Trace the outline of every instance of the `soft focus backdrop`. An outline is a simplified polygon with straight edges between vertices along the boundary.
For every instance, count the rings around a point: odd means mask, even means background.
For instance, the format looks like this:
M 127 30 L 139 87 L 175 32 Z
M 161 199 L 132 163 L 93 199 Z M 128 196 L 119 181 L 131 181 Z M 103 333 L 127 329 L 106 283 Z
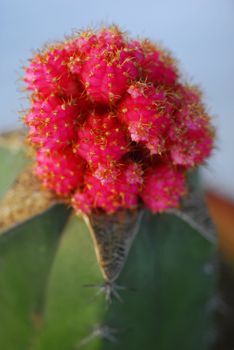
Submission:
M 45 42 L 62 39 L 64 34 L 71 34 L 72 30 L 103 23 L 110 24 L 114 22 L 132 34 L 150 38 L 161 42 L 170 49 L 181 63 L 181 68 L 187 78 L 201 86 L 205 94 L 204 98 L 210 112 L 214 117 L 214 121 L 218 131 L 217 148 L 203 172 L 205 184 L 228 197 L 234 199 L 234 140 L 233 136 L 234 122 L 234 6 L 233 0 L 127 0 L 84 0 L 42 0 L 38 1 L 28 0 L 15 1 L 11 0 L 0 0 L 0 40 L 1 44 L 0 87 L 1 112 L 0 117 L 0 131 L 8 130 L 20 126 L 19 111 L 27 106 L 27 101 L 24 94 L 19 90 L 22 86 L 20 79 L 23 73 L 22 67 L 35 49 L 40 48 Z

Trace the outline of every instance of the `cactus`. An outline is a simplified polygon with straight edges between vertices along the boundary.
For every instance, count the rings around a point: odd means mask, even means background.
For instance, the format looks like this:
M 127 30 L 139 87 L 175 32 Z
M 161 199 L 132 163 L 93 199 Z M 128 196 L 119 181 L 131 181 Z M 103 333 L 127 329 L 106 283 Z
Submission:
M 211 313 L 208 304 L 215 285 L 213 274 L 209 274 L 211 261 L 216 244 L 214 229 L 208 218 L 201 193 L 191 185 L 195 167 L 203 163 L 211 153 L 214 141 L 214 130 L 201 98 L 200 89 L 182 82 L 178 68 L 170 53 L 148 40 L 132 40 L 115 26 L 96 31 L 91 30 L 76 34 L 62 42 L 50 45 L 34 56 L 26 68 L 25 81 L 32 105 L 22 119 L 29 129 L 27 144 L 15 158 L 25 159 L 24 151 L 34 159 L 20 175 L 16 168 L 14 185 L 7 191 L 4 183 L 2 191 L 6 192 L 1 202 L 0 239 L 1 263 L 0 276 L 2 313 L 0 319 L 4 329 L 0 342 L 4 349 L 64 349 L 139 349 L 143 347 L 164 350 L 184 345 L 186 349 L 207 349 Z M 3 157 L 12 158 L 12 150 L 3 145 Z M 7 186 L 14 181 L 12 175 Z M 9 140 L 9 134 L 2 139 Z
M 67 214 L 66 207 L 53 203 L 53 207 L 49 207 L 45 210 L 20 224 L 4 231 L 0 237 L 1 263 L 0 279 L 1 291 L 1 313 L 0 317 L 1 331 L 0 343 L 6 349 L 91 349 L 99 348 L 108 349 L 153 347 L 161 349 L 171 349 L 183 343 L 186 349 L 206 349 L 206 338 L 209 334 L 210 314 L 209 305 L 215 286 L 214 274 L 210 273 L 215 246 L 184 221 L 172 214 L 151 215 L 148 210 L 144 213 L 125 265 L 115 283 L 121 288 L 116 290 L 121 299 L 113 297 L 111 305 L 106 302 L 105 294 L 100 293 L 100 289 L 103 285 L 103 277 L 97 263 L 91 236 L 83 220 L 72 215 L 61 237 L 63 224 Z

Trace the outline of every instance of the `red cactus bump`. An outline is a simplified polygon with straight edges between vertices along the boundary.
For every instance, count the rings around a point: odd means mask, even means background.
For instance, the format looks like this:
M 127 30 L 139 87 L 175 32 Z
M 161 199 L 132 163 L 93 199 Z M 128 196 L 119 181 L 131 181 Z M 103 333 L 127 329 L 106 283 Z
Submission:
M 186 194 L 186 189 L 185 176 L 182 170 L 179 170 L 173 167 L 169 164 L 162 164 L 150 167 L 146 170 L 144 180 L 144 186 L 142 191 L 141 196 L 146 206 L 154 212 L 161 212 L 168 208 L 173 208 L 179 206 L 179 201 L 182 196 Z
M 138 205 L 138 195 L 143 182 L 142 177 L 142 171 L 140 165 L 130 163 L 119 167 L 114 177 L 110 181 L 103 183 L 95 176 L 91 173 L 86 174 L 84 191 L 77 190 L 72 200 L 72 204 L 76 210 L 88 213 L 94 208 L 100 208 L 109 213 L 112 213 L 121 208 L 136 208 Z
M 26 69 L 26 73 L 24 81 L 26 82 L 27 88 L 33 92 L 37 91 L 37 93 L 43 96 L 47 96 L 55 93 L 59 94 L 63 96 L 79 96 L 81 92 L 79 88 L 79 82 L 76 77 L 76 76 L 71 73 L 68 67 L 68 65 L 72 52 L 66 49 L 63 44 L 58 44 L 48 48 L 45 52 L 36 54 L 34 58 L 32 59 L 30 65 Z
M 37 153 L 36 162 L 35 173 L 41 180 L 44 186 L 54 191 L 59 195 L 66 196 L 79 187 L 83 185 L 83 176 L 85 169 L 85 161 L 78 156 L 73 154 L 71 150 L 68 148 L 59 153 L 54 152 L 44 149 L 40 149 Z
M 183 165 L 185 167 L 192 167 L 201 164 L 210 154 L 213 147 L 214 133 L 214 129 L 211 125 L 210 118 L 201 102 L 200 103 L 201 93 L 196 88 L 188 87 L 181 87 L 179 88 L 181 95 L 181 107 L 177 110 L 175 121 L 169 132 L 171 158 L 175 164 Z
M 171 157 L 174 163 L 181 165 L 185 167 L 192 167 L 199 164 L 203 163 L 206 158 L 210 155 L 213 145 L 214 132 L 210 125 L 209 117 L 207 115 L 202 109 L 195 109 L 197 108 L 192 106 L 188 106 L 181 109 L 178 116 L 178 121 L 176 125 L 170 131 L 170 138 L 172 142 L 170 149 Z
M 155 84 L 156 85 L 162 84 L 166 84 L 170 85 L 176 82 L 178 77 L 178 73 L 175 61 L 167 51 L 160 48 L 160 46 L 154 44 L 148 40 L 144 40 L 142 44 L 142 48 L 144 53 L 144 59 L 142 62 L 142 73 L 146 80 Z
M 78 142 L 74 146 L 73 151 L 81 156 L 87 161 L 90 166 L 95 167 L 100 163 L 111 163 L 112 161 L 119 160 L 128 150 L 128 141 L 125 133 L 122 126 L 118 120 L 117 117 L 111 114 L 104 114 L 100 115 L 92 113 L 90 116 L 88 116 L 84 124 L 79 128 L 78 133 Z
M 165 89 L 157 89 L 152 85 L 138 82 L 134 85 L 131 85 L 127 91 L 126 95 L 123 99 L 119 106 L 118 115 L 120 119 L 128 128 L 132 141 L 141 142 L 150 150 L 151 154 L 161 154 L 164 150 L 166 132 L 170 124 L 170 120 L 172 117 L 170 114 L 170 106 L 167 100 Z
M 137 49 L 128 45 L 120 32 L 103 31 L 100 35 L 97 36 L 97 44 L 89 50 L 88 57 L 84 61 L 81 71 L 81 79 L 86 89 L 88 95 L 93 102 L 106 104 L 115 102 L 121 98 L 123 93 L 125 92 L 130 82 L 134 80 L 138 77 L 138 63 L 135 57 L 135 52 Z
M 28 142 L 35 148 L 36 156 L 35 174 L 41 179 L 43 185 L 71 203 L 75 210 L 88 213 L 97 208 L 112 213 L 121 208 L 135 208 L 143 204 L 154 212 L 161 212 L 169 208 L 178 206 L 181 198 L 186 192 L 186 172 L 192 167 L 202 164 L 211 153 L 214 141 L 214 131 L 209 117 L 202 102 L 202 97 L 196 88 L 183 84 L 175 61 L 168 52 L 148 40 L 133 40 L 115 26 L 98 30 L 90 30 L 77 34 L 59 43 L 49 46 L 34 56 L 26 69 L 25 80 L 31 99 L 31 107 L 23 121 L 29 128 Z
M 76 138 L 76 130 L 80 117 L 80 112 L 79 108 L 75 102 L 74 103 L 65 101 L 55 96 L 49 96 L 48 98 L 41 100 L 35 99 L 32 104 L 30 112 L 24 117 L 24 121 L 29 127 L 29 141 L 34 144 L 40 147 L 45 147 L 53 150 L 66 147 L 68 145 Z

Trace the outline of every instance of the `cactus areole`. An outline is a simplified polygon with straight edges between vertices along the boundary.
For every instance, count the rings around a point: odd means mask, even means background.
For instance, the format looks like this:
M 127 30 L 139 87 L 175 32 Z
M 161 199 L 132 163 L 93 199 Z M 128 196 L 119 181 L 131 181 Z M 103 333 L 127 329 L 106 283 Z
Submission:
M 25 69 L 24 79 L 31 101 L 30 108 L 23 120 L 29 129 L 28 142 L 35 149 L 36 157 L 34 173 L 41 181 L 44 187 L 53 191 L 77 212 L 84 214 L 91 228 L 98 259 L 106 281 L 114 282 L 122 268 L 135 234 L 142 208 L 146 207 L 154 213 L 160 213 L 172 208 L 179 207 L 181 198 L 187 194 L 186 177 L 188 172 L 205 161 L 212 151 L 214 138 L 214 131 L 202 100 L 201 93 L 197 87 L 185 83 L 182 79 L 175 61 L 169 52 L 147 39 L 139 40 L 131 39 L 116 26 L 111 26 L 77 33 L 63 41 L 49 45 L 34 55 Z

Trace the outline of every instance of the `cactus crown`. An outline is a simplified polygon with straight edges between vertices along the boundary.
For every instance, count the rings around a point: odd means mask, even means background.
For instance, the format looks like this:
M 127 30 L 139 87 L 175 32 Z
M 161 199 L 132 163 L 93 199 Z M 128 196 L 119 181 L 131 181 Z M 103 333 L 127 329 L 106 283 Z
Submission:
M 63 41 L 49 46 L 42 51 L 34 55 L 26 69 L 24 80 L 30 93 L 31 107 L 29 111 L 24 117 L 24 122 L 29 128 L 28 140 L 36 150 L 35 174 L 40 178 L 44 186 L 71 203 L 75 210 L 90 214 L 93 208 L 99 208 L 111 214 L 122 208 L 135 208 L 143 204 L 154 212 L 161 212 L 169 208 L 178 207 L 181 196 L 186 195 L 186 171 L 204 162 L 212 151 L 214 134 L 209 117 L 202 102 L 199 90 L 195 87 L 182 83 L 176 63 L 169 53 L 148 40 L 132 40 L 116 26 L 94 30 L 85 31 Z

